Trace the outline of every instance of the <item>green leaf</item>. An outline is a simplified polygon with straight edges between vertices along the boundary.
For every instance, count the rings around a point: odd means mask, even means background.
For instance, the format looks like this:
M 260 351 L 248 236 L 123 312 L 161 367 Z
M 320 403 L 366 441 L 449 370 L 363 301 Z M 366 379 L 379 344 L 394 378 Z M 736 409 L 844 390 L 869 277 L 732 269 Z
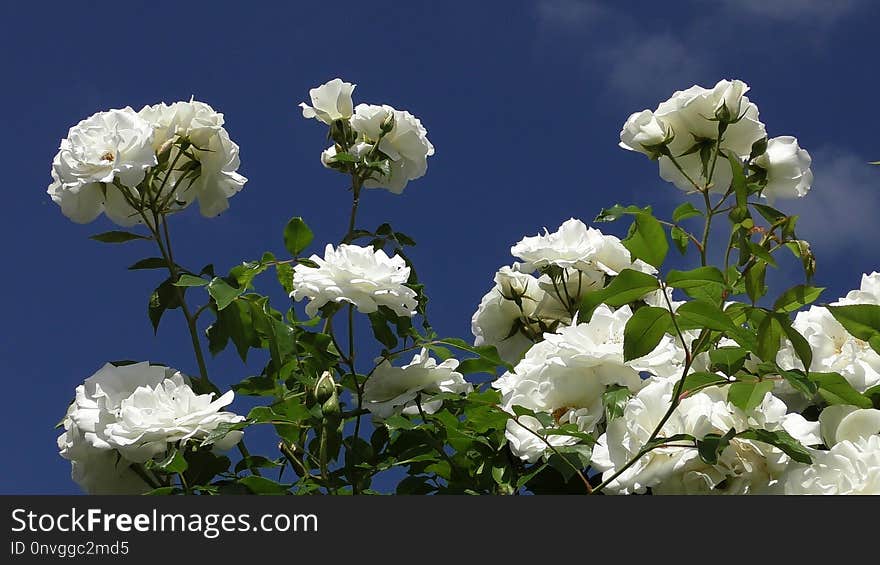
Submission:
M 372 313 L 368 314 L 373 334 L 376 339 L 389 350 L 395 348 L 398 342 L 397 338 L 388 326 L 384 312 L 377 311 Z
M 628 388 L 616 385 L 611 385 L 602 395 L 603 404 L 605 408 L 606 420 L 609 422 L 619 417 L 623 416 L 625 406 L 632 394 Z
M 684 324 L 689 329 L 693 329 L 706 328 L 719 331 L 726 331 L 733 327 L 733 324 L 729 317 L 719 307 L 712 303 L 705 300 L 694 300 L 681 305 L 676 311 L 676 315 Z
M 685 219 L 693 217 L 701 216 L 704 214 L 693 205 L 689 202 L 685 202 L 677 207 L 672 213 L 673 222 L 678 223 Z
M 774 311 L 786 313 L 795 312 L 803 307 L 816 301 L 825 289 L 824 287 L 815 287 L 807 285 L 797 285 L 788 289 L 778 298 L 774 304 Z
M 671 270 L 667 276 L 666 281 L 667 285 L 676 288 L 685 289 L 709 284 L 724 285 L 725 281 L 723 274 L 717 268 L 710 266 L 706 266 L 687 271 Z
M 174 285 L 180 287 L 198 287 L 208 285 L 210 282 L 200 277 L 188 274 L 182 274 Z
M 781 322 L 782 331 L 791 343 L 796 354 L 801 361 L 806 371 L 810 370 L 813 356 L 811 347 L 808 341 L 791 325 L 791 321 L 786 318 Z
M 253 493 L 259 495 L 280 495 L 287 494 L 292 485 L 288 484 L 282 484 L 260 476 L 253 475 L 249 475 L 238 480 L 238 482 L 246 487 Z
M 128 267 L 129 270 L 163 269 L 167 268 L 167 263 L 163 258 L 155 257 L 147 258 L 140 260 Z
M 237 298 L 242 293 L 244 289 L 235 288 L 231 286 L 223 279 L 219 277 L 215 277 L 207 286 L 208 293 L 215 300 L 218 310 L 223 310 Z
M 719 370 L 728 376 L 732 376 L 742 368 L 749 354 L 747 350 L 741 347 L 720 347 L 709 351 L 709 354 L 712 370 Z
M 147 236 L 125 231 L 110 231 L 90 236 L 89 239 L 90 239 L 105 243 L 122 243 L 134 240 L 149 240 L 153 238 Z
M 670 236 L 676 248 L 682 255 L 686 254 L 689 243 L 689 239 L 686 232 L 682 229 L 676 226 L 675 226 L 670 229 Z
M 314 238 L 314 234 L 301 217 L 293 217 L 287 224 L 284 230 L 284 243 L 286 248 L 291 255 L 296 257 L 310 244 Z
M 164 458 L 158 461 L 152 460 L 148 460 L 144 467 L 150 469 L 157 468 L 169 473 L 182 473 L 187 470 L 188 464 L 181 451 L 175 449 Z
M 671 323 L 671 317 L 668 310 L 657 307 L 645 306 L 637 310 L 625 325 L 623 350 L 624 354 L 624 361 L 629 361 L 646 355 L 655 349 L 665 334 Z
M 749 412 L 758 406 L 763 400 L 767 392 L 771 392 L 774 386 L 773 381 L 767 380 L 762 381 L 744 382 L 737 382 L 730 385 L 728 395 L 728 401 L 745 412 Z
M 158 331 L 158 326 L 163 315 L 166 310 L 179 308 L 181 306 L 178 294 L 178 290 L 174 288 L 170 278 L 162 282 L 153 292 L 150 297 L 148 305 L 148 315 L 154 329 L 154 333 Z
M 715 433 L 706 434 L 703 438 L 695 440 L 700 458 L 706 463 L 710 465 L 715 465 L 718 461 L 718 456 L 726 449 L 729 444 L 731 439 L 736 435 L 736 428 L 731 428 L 728 432 L 723 435 Z
M 265 375 L 259 375 L 246 378 L 240 382 L 231 386 L 232 389 L 235 393 L 249 396 L 273 396 L 276 389 L 275 380 Z
M 776 316 L 768 313 L 758 327 L 757 348 L 755 352 L 761 360 L 768 362 L 774 362 L 780 348 L 783 331 L 782 326 Z
M 803 372 L 796 370 L 782 370 L 776 367 L 777 371 L 776 372 L 780 375 L 794 388 L 805 395 L 808 398 L 812 399 L 818 391 L 819 388 L 817 384 L 809 379 Z
M 776 261 L 772 256 L 768 249 L 749 240 L 746 240 L 749 251 L 757 258 L 774 267 L 778 267 Z
M 250 421 L 244 421 L 240 422 L 226 422 L 219 424 L 201 441 L 200 446 L 203 447 L 214 443 L 224 438 L 229 432 L 243 429 L 250 425 Z
M 463 340 L 458 338 L 443 338 L 434 341 L 436 343 L 443 344 L 454 347 L 475 354 L 499 367 L 502 367 L 509 371 L 513 371 L 513 367 L 509 364 L 501 359 L 494 346 L 474 346 L 469 344 Z
M 293 280 L 294 270 L 291 264 L 285 263 L 275 264 L 276 270 L 277 280 L 287 294 L 293 293 Z
M 392 430 L 397 429 L 410 430 L 415 428 L 416 424 L 411 421 L 403 416 L 399 415 L 393 415 L 383 421 L 384 425 L 388 427 L 388 429 Z
M 856 390 L 843 376 L 838 373 L 830 372 L 810 372 L 808 376 L 810 380 L 818 385 L 820 394 L 827 403 L 832 404 L 847 404 L 857 406 L 860 408 L 872 408 L 872 403 L 870 399 Z
M 579 320 L 584 321 L 589 320 L 595 307 L 602 303 L 615 307 L 619 307 L 639 299 L 647 294 L 660 288 L 659 281 L 652 275 L 629 269 L 623 269 L 608 286 L 600 291 L 585 293 L 581 303 Z
M 836 320 L 853 336 L 868 343 L 876 352 L 880 354 L 880 306 L 871 304 L 857 304 L 859 305 L 831 306 L 827 307 Z
M 609 222 L 614 221 L 625 215 L 633 215 L 651 211 L 650 207 L 642 208 L 633 205 L 627 206 L 623 206 L 616 204 L 610 208 L 602 209 L 595 219 L 594 222 Z
M 649 213 L 639 213 L 634 215 L 634 220 L 627 237 L 622 242 L 632 255 L 634 259 L 638 258 L 658 268 L 662 265 L 669 250 L 669 246 L 663 226 Z
M 800 463 L 811 464 L 812 460 L 809 451 L 799 442 L 784 430 L 771 431 L 760 429 L 757 430 L 751 429 L 739 433 L 736 437 L 743 439 L 757 441 L 769 444 L 778 448 L 795 461 Z
M 164 496 L 171 495 L 176 493 L 181 492 L 179 488 L 172 486 L 162 487 L 157 488 L 145 493 L 146 496 Z
M 762 262 L 755 263 L 746 271 L 744 279 L 746 291 L 752 303 L 757 303 L 760 299 L 767 292 L 767 288 L 764 283 L 766 274 L 766 263 Z
M 742 161 L 732 151 L 727 154 L 732 173 L 732 181 L 731 185 L 734 190 L 737 208 L 747 211 L 747 205 L 748 191 L 744 174 Z
M 682 391 L 684 393 L 710 386 L 725 384 L 731 382 L 716 373 L 702 372 L 694 372 L 686 376 L 684 385 Z

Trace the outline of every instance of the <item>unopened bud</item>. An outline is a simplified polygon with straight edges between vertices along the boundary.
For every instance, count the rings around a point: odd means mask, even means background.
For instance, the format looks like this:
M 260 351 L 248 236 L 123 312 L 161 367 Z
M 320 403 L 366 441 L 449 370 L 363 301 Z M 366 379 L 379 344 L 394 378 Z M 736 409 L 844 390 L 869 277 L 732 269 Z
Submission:
M 329 371 L 325 371 L 318 380 L 315 386 L 315 392 L 314 390 L 315 397 L 319 403 L 324 403 L 332 397 L 336 395 L 336 385 L 332 375 Z
M 341 408 L 339 402 L 338 395 L 334 392 L 324 403 L 323 401 L 321 408 L 324 419 L 328 421 L 337 421 L 341 416 Z
M 380 128 L 383 134 L 387 134 L 394 128 L 395 122 L 395 116 L 393 112 L 389 111 L 386 118 L 383 121 L 380 126 Z

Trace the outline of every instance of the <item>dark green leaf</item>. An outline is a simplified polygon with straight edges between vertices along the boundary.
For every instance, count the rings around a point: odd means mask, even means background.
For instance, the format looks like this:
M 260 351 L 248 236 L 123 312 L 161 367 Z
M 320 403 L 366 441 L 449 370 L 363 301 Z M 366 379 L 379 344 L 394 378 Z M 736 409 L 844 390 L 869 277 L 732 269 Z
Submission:
M 130 232 L 122 231 L 110 231 L 90 236 L 89 239 L 95 240 L 100 242 L 109 243 L 123 243 L 128 241 L 140 239 L 143 240 L 148 240 L 153 238 L 146 236 Z
M 745 273 L 744 280 L 747 293 L 753 304 L 758 302 L 763 295 L 767 293 L 767 288 L 764 283 L 766 274 L 766 263 L 759 262 L 752 265 Z
M 702 216 L 704 214 L 693 205 L 689 202 L 685 202 L 677 207 L 672 213 L 673 222 L 678 223 L 685 219 L 698 216 Z
M 207 286 L 208 293 L 215 300 L 218 310 L 223 310 L 230 304 L 242 293 L 244 289 L 235 288 L 231 286 L 223 279 L 219 277 L 215 277 Z
M 301 217 L 294 217 L 289 221 L 284 230 L 284 243 L 286 248 L 291 255 L 295 257 L 299 255 L 313 240 L 314 234 L 306 224 Z
M 812 363 L 812 349 L 809 343 L 791 324 L 789 319 L 785 318 L 780 320 L 783 333 L 791 343 L 796 354 L 801 361 L 806 371 L 809 371 Z
M 764 381 L 742 382 L 737 382 L 730 385 L 728 395 L 728 401 L 745 412 L 749 412 L 761 404 L 766 394 L 772 390 L 774 386 L 773 381 L 766 380 Z
M 756 353 L 761 360 L 769 362 L 774 362 L 780 348 L 783 331 L 782 326 L 775 315 L 768 314 L 761 323 L 758 328 L 757 348 Z
M 615 385 L 611 385 L 602 395 L 603 404 L 605 408 L 606 420 L 609 422 L 619 417 L 623 416 L 625 406 L 632 393 L 628 388 Z
M 632 215 L 646 212 L 650 212 L 650 207 L 644 209 L 633 205 L 627 206 L 623 206 L 616 204 L 610 208 L 602 209 L 595 219 L 594 222 L 609 222 L 614 221 L 625 215 L 629 214 Z
M 812 460 L 809 451 L 799 442 L 783 430 L 771 431 L 761 429 L 757 430 L 750 429 L 737 434 L 738 438 L 766 443 L 778 448 L 795 461 L 800 463 L 811 464 Z
M 787 290 L 778 298 L 774 304 L 774 311 L 786 313 L 795 312 L 803 307 L 816 301 L 825 289 L 824 287 L 816 287 L 805 285 L 797 285 Z
M 670 229 L 670 236 L 676 248 L 682 255 L 686 254 L 689 243 L 689 239 L 686 232 L 677 226 L 675 226 Z
M 687 375 L 682 392 L 685 393 L 694 390 L 710 386 L 725 384 L 729 382 L 727 379 L 715 373 L 703 372 L 695 372 Z
M 280 495 L 287 494 L 292 485 L 279 483 L 263 477 L 254 475 L 249 475 L 238 480 L 238 482 L 246 487 L 253 493 L 259 495 Z
M 396 347 L 398 340 L 387 324 L 386 317 L 381 311 L 376 311 L 368 315 L 374 337 L 389 350 Z
M 668 310 L 656 307 L 645 306 L 637 310 L 625 325 L 623 350 L 624 354 L 624 361 L 629 361 L 646 355 L 655 349 L 665 334 L 671 323 L 671 318 Z
M 696 441 L 698 452 L 701 459 L 706 463 L 710 465 L 715 465 L 718 461 L 718 457 L 726 448 L 729 444 L 731 439 L 736 435 L 736 428 L 731 428 L 728 432 L 723 435 L 713 433 L 707 434 L 702 438 Z
M 709 354 L 712 370 L 719 370 L 728 376 L 732 376 L 742 368 L 749 354 L 747 350 L 741 347 L 720 347 L 715 349 L 710 350 Z
M 809 372 L 809 379 L 818 385 L 820 394 L 827 403 L 832 404 L 846 404 L 853 405 L 863 408 L 872 408 L 872 403 L 870 399 L 857 391 L 843 376 L 838 373 L 828 372 Z
M 293 280 L 294 268 L 289 264 L 285 263 L 275 264 L 277 278 L 279 283 L 286 293 L 290 294 L 293 290 Z
M 145 466 L 148 469 L 152 469 L 156 468 L 169 473 L 182 473 L 189 467 L 183 455 L 179 450 L 175 449 L 164 458 L 160 460 L 148 460 Z
M 757 210 L 764 218 L 768 223 L 773 224 L 787 217 L 785 214 L 776 209 L 766 205 L 754 203 L 750 205 Z
M 589 320 L 595 307 L 602 303 L 615 307 L 619 307 L 639 299 L 647 294 L 660 288 L 658 280 L 654 276 L 634 270 L 623 269 L 607 287 L 599 291 L 586 293 L 581 303 L 579 320 L 584 321 Z
M 663 226 L 649 213 L 639 213 L 634 215 L 634 220 L 629 233 L 622 243 L 630 252 L 634 258 L 640 259 L 656 267 L 661 266 L 668 252 L 669 246 Z
M 777 263 L 767 248 L 747 240 L 748 249 L 755 257 L 774 267 L 777 267 Z
M 140 260 L 128 267 L 129 270 L 161 269 L 167 268 L 167 263 L 163 258 L 155 257 L 147 258 Z
M 157 332 L 159 323 L 165 311 L 169 309 L 175 309 L 181 307 L 178 291 L 172 284 L 170 279 L 165 279 L 153 292 L 150 297 L 148 307 L 148 314 L 155 332 Z M 184 288 L 179 291 L 183 292 Z
M 174 285 L 180 287 L 198 287 L 208 285 L 209 281 L 197 276 L 186 274 L 182 274 Z

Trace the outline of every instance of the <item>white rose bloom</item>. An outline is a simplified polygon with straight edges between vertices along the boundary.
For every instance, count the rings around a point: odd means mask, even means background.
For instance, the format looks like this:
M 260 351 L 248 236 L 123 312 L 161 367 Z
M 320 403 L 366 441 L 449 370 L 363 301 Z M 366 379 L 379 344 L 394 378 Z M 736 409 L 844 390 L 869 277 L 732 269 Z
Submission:
M 362 159 L 366 155 L 373 149 L 373 145 L 362 142 L 358 142 L 349 150 L 349 154 L 353 157 L 358 160 Z M 331 165 L 336 161 L 337 150 L 334 144 L 323 151 L 320 158 L 322 165 L 327 168 L 331 168 Z
M 632 269 L 652 274 L 656 273 L 656 269 L 638 259 L 633 261 L 629 252 L 616 237 L 604 234 L 599 230 L 587 227 L 582 221 L 572 218 L 563 223 L 556 232 L 551 233 L 545 228 L 543 235 L 525 237 L 511 248 L 511 254 L 523 260 L 522 271 L 529 271 L 554 265 L 563 268 L 573 268 L 585 271 L 597 270 L 610 275 L 616 275 L 623 269 Z
M 556 334 L 545 333 L 543 341 L 533 346 L 515 367 L 514 372 L 505 374 L 492 384 L 502 393 L 502 404 L 509 413 L 517 405 L 539 412 L 551 413 L 559 423 L 575 423 L 582 432 L 592 432 L 603 416 L 602 396 L 608 385 L 622 385 L 633 391 L 639 390 L 644 382 L 640 375 L 642 371 L 667 377 L 679 371 L 684 352 L 674 345 L 671 336 L 665 336 L 655 350 L 641 358 L 624 363 L 623 354 L 623 334 L 626 323 L 633 313 L 627 306 L 613 312 L 606 305 L 600 305 L 594 312 L 590 322 L 561 328 Z M 521 453 L 514 451 L 517 456 L 531 458 L 533 452 Z
M 598 269 L 586 270 L 579 270 L 571 268 L 562 271 L 561 280 L 554 281 L 550 275 L 546 274 L 539 277 L 538 284 L 545 294 L 535 310 L 535 316 L 543 320 L 559 322 L 567 325 L 572 322 L 572 311 L 579 307 L 581 300 L 587 293 L 600 290 L 604 287 L 606 273 Z
M 625 123 L 620 133 L 620 141 L 619 146 L 625 149 L 639 152 L 652 156 L 653 152 L 646 148 L 660 145 L 669 141 L 674 133 L 669 126 L 662 120 L 657 118 L 651 110 L 645 110 L 631 114 Z
M 74 408 L 67 416 L 83 433 L 83 437 L 91 446 L 101 449 L 115 449 L 127 460 L 140 463 L 166 452 L 169 443 L 184 442 L 203 439 L 220 425 L 245 420 L 242 416 L 220 410 L 232 402 L 234 393 L 230 391 L 213 401 L 213 394 L 196 395 L 190 387 L 187 377 L 176 371 L 143 362 L 120 367 L 107 364 L 77 388 Z M 242 432 L 232 431 L 214 446 L 221 450 L 230 448 L 240 440 Z
M 717 464 L 709 465 L 701 460 L 695 448 L 674 446 L 658 448 L 646 454 L 609 484 L 606 492 L 617 494 L 644 493 L 650 487 L 655 494 L 741 494 L 765 492 L 775 477 L 782 474 L 789 460 L 781 451 L 764 443 L 734 438 L 720 455 Z M 689 434 L 699 439 L 710 433 L 723 435 L 732 428 L 742 431 L 748 428 L 774 430 L 783 429 L 797 439 L 808 444 L 818 442 L 818 425 L 805 421 L 799 414 L 786 414 L 785 404 L 768 392 L 758 407 L 747 415 L 727 401 L 727 388 L 711 387 L 685 398 L 661 429 L 660 437 L 669 437 L 675 434 Z M 593 450 L 592 464 L 608 478 L 634 457 L 646 442 L 669 408 L 675 379 L 654 379 L 627 402 L 622 416 L 609 423 Z
M 450 358 L 439 364 L 429 354 L 427 348 L 422 348 L 409 364 L 401 367 L 395 367 L 386 359 L 380 363 L 365 384 L 363 397 L 364 407 L 369 410 L 376 421 L 384 420 L 396 413 L 411 415 L 419 414 L 418 403 L 426 414 L 434 414 L 442 405 L 442 400 L 432 401 L 433 394 L 446 392 L 460 394 L 467 394 L 473 390 L 473 386 L 465 381 L 463 375 L 455 371 L 459 364 L 457 360 Z
M 365 188 L 385 188 L 396 194 L 401 194 L 408 182 L 422 177 L 427 172 L 427 157 L 434 155 L 434 147 L 427 138 L 427 132 L 418 118 L 406 111 L 399 111 L 387 105 L 379 106 L 375 105 L 359 104 L 356 108 L 351 120 L 352 129 L 361 135 L 364 143 L 374 143 L 379 140 L 378 149 L 390 158 L 390 174 L 377 178 L 372 178 L 364 182 Z M 383 135 L 382 126 L 393 116 L 393 128 Z
M 512 452 L 525 462 L 533 463 L 540 459 L 548 448 L 547 444 L 557 447 L 576 444 L 579 440 L 577 437 L 559 434 L 545 435 L 541 433 L 543 427 L 539 420 L 531 416 L 520 416 L 515 420 L 511 418 L 507 421 L 505 434 Z
M 132 226 L 140 221 L 139 216 L 127 203 L 121 191 L 113 184 L 114 180 L 129 188 L 135 198 L 139 194 L 135 188 L 144 178 L 147 169 L 158 162 L 152 146 L 153 130 L 132 108 L 127 107 L 98 113 L 80 122 L 69 130 L 68 137 L 62 140 L 58 152 L 53 160 L 51 175 L 53 180 L 47 190 L 53 201 L 59 205 L 66 216 L 78 223 L 91 223 L 103 210 L 112 221 L 122 226 Z
M 718 122 L 714 120 L 716 109 L 728 99 L 732 101 L 738 93 L 748 92 L 748 86 L 741 82 L 722 80 L 712 89 L 694 86 L 684 91 L 678 91 L 668 100 L 660 104 L 653 115 L 668 124 L 676 135 L 669 145 L 669 150 L 684 171 L 701 189 L 707 182 L 707 176 L 704 172 L 699 151 L 683 156 L 698 140 L 715 140 L 718 134 Z M 729 125 L 725 133 L 720 147 L 722 151 L 744 159 L 750 155 L 753 144 L 766 136 L 765 126 L 759 121 L 758 107 L 745 96 L 740 96 L 740 114 L 742 118 L 739 122 Z M 661 177 L 682 190 L 692 192 L 695 188 L 684 174 L 675 166 L 670 158 L 664 156 L 659 159 Z M 710 191 L 724 193 L 728 188 L 732 179 L 732 173 L 728 160 L 719 155 L 712 176 Z
M 239 148 L 230 138 L 223 126 L 224 116 L 205 103 L 193 100 L 176 102 L 170 105 L 163 103 L 145 107 L 138 113 L 155 128 L 154 146 L 157 150 L 177 138 L 188 138 L 193 144 L 190 150 L 200 164 L 200 174 L 192 184 L 188 179 L 176 184 L 181 173 L 171 172 L 164 190 L 168 191 L 177 186 L 174 199 L 182 208 L 198 199 L 201 215 L 208 217 L 214 217 L 229 208 L 228 199 L 242 189 L 248 179 L 236 172 L 240 165 Z M 184 166 L 191 160 L 187 157 L 179 158 L 176 147 L 169 157 L 169 165 L 177 158 L 176 170 Z
M 352 116 L 353 103 L 352 98 L 352 93 L 356 85 L 343 81 L 339 78 L 336 78 L 316 88 L 310 89 L 309 93 L 313 107 L 303 102 L 299 105 L 302 109 L 302 114 L 304 118 L 310 119 L 314 118 L 330 126 L 334 121 L 348 119 Z
M 86 493 L 99 495 L 114 494 L 141 494 L 153 489 L 130 468 L 131 462 L 123 458 L 114 450 L 96 448 L 87 442 L 82 431 L 74 423 L 69 416 L 64 419 L 65 432 L 57 439 L 60 455 L 71 462 L 71 477 Z M 76 410 L 76 406 L 72 405 L 68 414 Z
M 755 158 L 754 164 L 766 171 L 767 183 L 762 192 L 763 196 L 771 203 L 778 198 L 799 198 L 805 196 L 810 189 L 813 181 L 813 175 L 810 168 L 811 158 L 807 151 L 799 147 L 797 139 L 790 136 L 784 136 L 769 139 L 766 152 Z
M 544 292 L 540 287 L 537 279 L 529 274 L 518 272 L 519 265 L 515 264 L 513 268 L 504 266 L 495 275 L 495 286 L 482 298 L 477 310 L 472 317 L 471 323 L 475 346 L 490 345 L 495 346 L 501 358 L 508 363 L 516 363 L 533 343 L 530 338 L 515 329 L 522 325 L 539 334 L 541 330 L 533 324 L 536 309 L 544 298 Z M 520 297 L 520 306 L 513 299 L 513 293 Z
M 838 372 L 855 388 L 861 392 L 880 383 L 880 356 L 867 343 L 852 336 L 825 307 L 812 306 L 809 310 L 798 312 L 792 326 L 801 333 L 810 345 L 813 352 L 813 363 L 810 370 L 820 372 Z M 848 305 L 865 304 L 880 305 L 880 273 L 874 272 L 869 275 L 863 274 L 860 288 L 852 291 L 831 305 Z M 786 340 L 780 350 L 777 361 L 782 368 L 803 369 L 802 363 L 798 360 L 790 342 Z
M 311 300 L 305 309 L 309 316 L 315 316 L 320 308 L 329 302 L 346 302 L 354 305 L 360 312 L 368 314 L 377 311 L 379 306 L 387 306 L 399 316 L 412 316 L 416 314 L 416 292 L 405 286 L 410 274 L 410 268 L 406 266 L 404 259 L 397 255 L 389 258 L 383 250 L 344 244 L 335 249 L 332 244 L 327 244 L 323 258 L 313 254 L 309 259 L 317 264 L 317 268 L 299 264 L 294 267 L 293 292 L 289 295 L 297 301 L 307 298 Z
M 792 464 L 780 480 L 778 486 L 778 492 L 791 495 L 880 495 L 880 425 L 880 410 L 870 409 L 858 409 L 852 406 L 835 405 L 825 408 L 819 418 L 825 444 L 830 450 L 811 450 L 812 465 Z

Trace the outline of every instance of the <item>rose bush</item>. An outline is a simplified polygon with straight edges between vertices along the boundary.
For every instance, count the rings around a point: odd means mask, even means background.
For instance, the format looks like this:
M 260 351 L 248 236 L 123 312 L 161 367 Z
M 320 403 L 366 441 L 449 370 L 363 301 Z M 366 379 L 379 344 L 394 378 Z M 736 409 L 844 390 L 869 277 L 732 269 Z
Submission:
M 221 113 L 197 100 L 101 112 L 73 126 L 52 163 L 49 195 L 74 222 L 91 222 L 102 212 L 122 227 L 143 224 L 140 232 L 114 231 L 93 236 L 104 243 L 151 240 L 162 255 L 141 263 L 168 271 L 150 297 L 148 315 L 155 330 L 168 309 L 181 309 L 200 372 L 193 377 L 150 363 L 107 364 L 80 386 L 61 424 L 60 455 L 71 462 L 71 477 L 90 493 L 219 494 L 372 494 L 378 474 L 403 467 L 396 493 L 537 494 L 880 494 L 880 274 L 863 275 L 861 287 L 832 303 L 818 302 L 824 289 L 812 285 L 817 263 L 809 244 L 796 233 L 797 218 L 771 206 L 778 199 L 808 197 L 813 180 L 810 154 L 791 136 L 769 138 L 745 82 L 729 79 L 676 92 L 654 109 L 633 113 L 623 124 L 618 145 L 659 162 L 660 177 L 697 198 L 683 201 L 668 217 L 658 217 L 650 206 L 616 204 L 598 212 L 595 223 L 630 221 L 622 240 L 576 218 L 515 243 L 509 250 L 518 262 L 499 268 L 471 318 L 472 341 L 437 335 L 429 320 L 427 295 L 407 252 L 416 242 L 387 223 L 370 230 L 358 225 L 358 205 L 366 188 L 384 188 L 397 195 L 425 173 L 434 149 L 419 118 L 384 104 L 354 104 L 354 85 L 337 78 L 310 90 L 310 104 L 300 103 L 303 117 L 324 125 L 331 143 L 319 159 L 352 192 L 349 220 L 340 242 L 324 242 L 324 254 L 307 253 L 315 237 L 303 218 L 293 217 L 282 231 L 287 257 L 266 253 L 218 275 L 211 266 L 195 271 L 175 262 L 168 229 L 172 217 L 198 199 L 202 216 L 216 216 L 246 182 Z M 243 361 L 257 349 L 265 366 L 223 394 L 210 377 L 204 345 L 212 356 L 231 346 Z M 805 279 L 785 289 L 770 288 L 766 272 L 787 254 L 801 265 Z M 272 271 L 290 302 L 276 309 L 258 289 Z M 253 433 L 271 433 L 278 452 L 252 455 L 245 443 Z M 235 395 L 255 397 L 257 405 L 244 416 L 227 410 Z M 368 321 L 374 343 L 362 343 L 354 326 Z M 682 255 L 677 269 L 666 259 L 673 248 Z M 201 315 L 212 318 L 205 335 L 198 330 Z

